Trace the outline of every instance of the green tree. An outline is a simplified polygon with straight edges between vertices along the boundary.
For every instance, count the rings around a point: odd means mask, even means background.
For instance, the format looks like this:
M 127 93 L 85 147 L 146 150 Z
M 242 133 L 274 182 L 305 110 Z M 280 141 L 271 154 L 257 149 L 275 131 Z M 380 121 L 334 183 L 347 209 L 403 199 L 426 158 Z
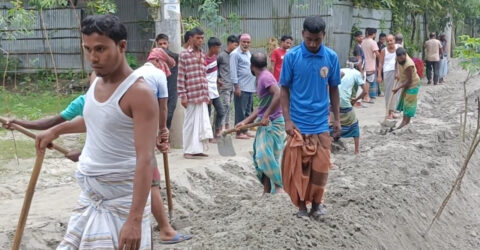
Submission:
M 456 53 L 460 60 L 460 64 L 463 69 L 467 71 L 467 76 L 463 83 L 464 97 L 464 110 L 462 126 L 462 141 L 465 141 L 468 107 L 467 83 L 474 77 L 480 73 L 480 38 L 471 37 L 467 35 L 462 35 L 464 36 L 460 36 L 460 45 L 456 49 Z

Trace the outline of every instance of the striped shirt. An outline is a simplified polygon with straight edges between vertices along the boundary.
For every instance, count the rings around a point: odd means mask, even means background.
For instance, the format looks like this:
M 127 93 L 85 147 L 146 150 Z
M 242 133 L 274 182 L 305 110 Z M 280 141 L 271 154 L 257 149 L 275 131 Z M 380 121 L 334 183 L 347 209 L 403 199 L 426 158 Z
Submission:
M 205 54 L 201 51 L 201 58 L 196 57 L 194 52 L 192 48 L 182 51 L 179 57 L 178 66 L 178 73 L 177 84 L 178 96 L 182 99 L 186 97 L 189 103 L 196 104 L 206 103 L 209 102 L 208 89 L 208 83 L 206 75 L 205 58 Z

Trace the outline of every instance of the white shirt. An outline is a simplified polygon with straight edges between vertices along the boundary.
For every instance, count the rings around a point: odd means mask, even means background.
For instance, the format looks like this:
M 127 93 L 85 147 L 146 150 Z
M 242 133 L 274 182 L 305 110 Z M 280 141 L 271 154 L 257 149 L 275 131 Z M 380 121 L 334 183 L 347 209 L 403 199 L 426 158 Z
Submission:
M 79 158 L 78 169 L 83 175 L 90 176 L 96 176 L 129 173 L 134 173 L 136 168 L 136 152 L 134 142 L 134 126 L 132 118 L 127 116 L 122 110 L 119 104 L 120 100 L 132 85 L 135 83 L 139 76 L 133 73 L 122 82 L 105 102 L 99 102 L 95 99 L 94 92 L 99 78 L 96 78 L 87 92 L 85 99 L 85 104 L 83 112 L 86 128 L 86 138 L 85 145 Z
M 207 73 L 206 76 L 208 83 L 208 89 L 209 97 L 210 99 L 214 99 L 219 97 L 219 94 L 217 86 L 218 70 L 219 69 L 216 69 L 212 71 L 213 68 L 217 68 L 217 60 L 215 60 L 210 63 L 211 64 L 206 65 L 206 69 Z
M 156 97 L 159 99 L 166 98 L 168 97 L 167 78 L 165 73 L 161 70 L 156 67 L 152 64 L 152 63 L 148 62 L 141 67 L 135 70 L 135 73 L 140 76 L 144 78 L 144 79 L 152 88 Z

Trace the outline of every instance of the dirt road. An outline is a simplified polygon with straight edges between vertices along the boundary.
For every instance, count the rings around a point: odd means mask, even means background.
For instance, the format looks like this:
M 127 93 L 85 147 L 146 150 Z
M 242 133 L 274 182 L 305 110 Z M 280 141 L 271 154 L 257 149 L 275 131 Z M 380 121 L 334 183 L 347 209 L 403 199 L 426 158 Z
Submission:
M 194 240 L 161 249 L 310 249 L 480 249 L 480 181 L 479 154 L 475 155 L 463 183 L 462 189 L 454 195 L 441 218 L 434 226 L 427 237 L 422 236 L 459 170 L 465 151 L 459 140 L 459 115 L 463 99 L 460 82 L 466 74 L 451 66 L 451 73 L 446 84 L 438 86 L 422 86 L 417 116 L 407 128 L 383 136 L 378 134 L 384 113 L 384 102 L 380 99 L 374 104 L 365 109 L 355 109 L 361 125 L 361 155 L 353 156 L 353 140 L 344 140 L 349 149 L 333 155 L 335 168 L 331 171 L 325 199 L 328 215 L 321 221 L 298 219 L 293 216 L 295 209 L 286 195 L 261 197 L 262 187 L 256 179 L 250 156 L 252 141 L 234 141 L 238 156 L 231 158 L 222 158 L 216 152 L 216 145 L 210 144 L 210 158 L 206 160 L 184 160 L 180 150 L 174 150 L 170 156 L 172 178 L 174 189 L 175 212 L 174 225 L 182 232 L 193 234 Z M 80 190 L 73 179 L 75 164 L 51 154 L 44 165 L 32 206 L 24 236 L 23 249 L 53 249 L 62 238 L 71 211 Z M 22 159 L 19 167 L 14 160 L 0 162 L 0 248 L 5 249 L 10 246 L 31 169 L 33 165 L 33 159 Z M 469 85 L 471 97 L 480 95 L 480 86 L 477 78 Z M 154 232 L 154 249 L 160 249 L 158 242 L 158 232 Z M 473 103 L 471 109 L 473 118 Z

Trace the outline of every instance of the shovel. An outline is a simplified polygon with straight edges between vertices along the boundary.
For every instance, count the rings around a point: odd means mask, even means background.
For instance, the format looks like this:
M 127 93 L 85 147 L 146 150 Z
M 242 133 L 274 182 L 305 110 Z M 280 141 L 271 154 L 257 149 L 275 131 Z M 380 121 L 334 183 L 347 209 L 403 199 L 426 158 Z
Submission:
M 237 131 L 237 130 L 237 129 L 234 128 L 223 131 L 221 136 L 219 137 L 217 142 L 218 150 L 219 154 L 222 156 L 235 156 L 236 154 L 233 145 L 232 139 L 230 135 L 229 134 Z M 258 122 L 254 123 L 248 124 L 239 128 L 238 129 L 239 130 L 247 129 L 249 128 L 261 126 L 264 125 L 260 122 Z
M 392 102 L 394 97 L 397 94 L 393 94 L 393 91 L 389 98 L 386 108 L 386 112 L 385 116 L 384 121 L 380 123 L 382 127 L 386 127 L 379 133 L 383 134 L 387 134 L 385 133 L 393 131 L 393 127 L 395 127 L 396 123 L 396 122 L 394 119 L 393 121 L 388 119 L 389 112 L 389 108 Z M 394 90 L 397 86 L 399 81 L 395 81 L 393 88 Z

